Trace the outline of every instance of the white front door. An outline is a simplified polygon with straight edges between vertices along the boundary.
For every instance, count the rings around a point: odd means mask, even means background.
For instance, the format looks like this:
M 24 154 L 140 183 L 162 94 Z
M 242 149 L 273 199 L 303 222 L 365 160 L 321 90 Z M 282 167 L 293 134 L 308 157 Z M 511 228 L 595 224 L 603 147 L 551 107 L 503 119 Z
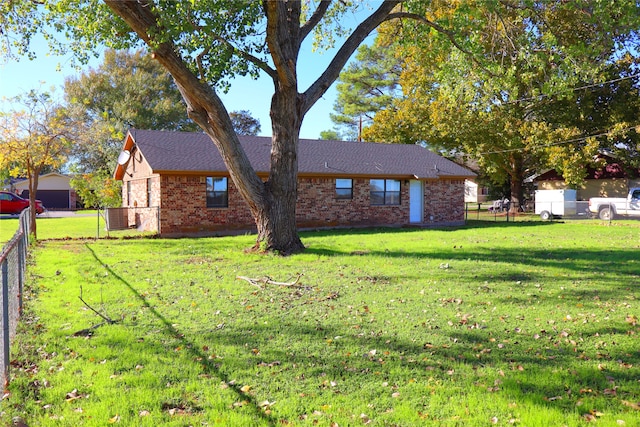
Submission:
M 418 180 L 411 180 L 410 183 L 409 193 L 410 205 L 410 219 L 409 217 L 411 223 L 419 223 L 423 222 L 423 201 L 424 197 L 423 188 L 423 182 Z

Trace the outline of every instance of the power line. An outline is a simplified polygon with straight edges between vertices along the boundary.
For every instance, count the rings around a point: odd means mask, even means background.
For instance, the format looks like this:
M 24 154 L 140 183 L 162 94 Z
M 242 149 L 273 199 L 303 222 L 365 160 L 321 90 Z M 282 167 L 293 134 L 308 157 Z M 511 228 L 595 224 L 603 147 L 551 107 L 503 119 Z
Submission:
M 640 77 L 640 73 L 637 74 L 610 80 L 599 83 L 594 83 L 570 89 L 566 91 L 576 92 L 580 90 L 588 89 L 612 83 L 614 83 L 629 79 Z M 496 105 L 506 105 L 513 104 L 526 101 L 537 100 L 554 96 L 564 92 L 556 92 L 547 95 L 543 94 L 532 97 L 521 98 L 514 100 L 500 103 Z
M 544 144 L 538 145 L 534 148 L 541 148 L 572 143 L 579 142 L 583 141 L 589 138 L 595 138 L 610 135 L 614 133 L 613 129 L 609 131 L 577 138 L 573 139 Z M 489 151 L 491 152 L 478 153 L 478 155 L 498 154 L 511 152 L 524 151 L 524 148 L 520 148 L 508 149 L 503 150 Z M 615 131 L 618 132 L 622 132 L 634 129 L 638 129 L 640 125 L 636 125 Z

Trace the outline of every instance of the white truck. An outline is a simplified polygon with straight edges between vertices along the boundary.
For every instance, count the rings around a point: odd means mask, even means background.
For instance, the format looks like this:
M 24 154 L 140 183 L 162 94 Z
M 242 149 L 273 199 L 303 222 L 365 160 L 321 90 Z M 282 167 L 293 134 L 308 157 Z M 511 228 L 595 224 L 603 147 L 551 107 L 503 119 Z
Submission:
M 577 194 L 576 190 L 570 189 L 560 189 L 556 190 L 535 190 L 535 214 L 539 214 L 542 220 L 548 220 L 554 217 L 573 216 L 577 214 L 576 201 Z
M 614 198 L 598 197 L 589 199 L 589 211 L 602 220 L 609 220 L 614 218 L 617 216 L 629 216 L 640 217 L 640 188 L 631 188 L 626 198 Z

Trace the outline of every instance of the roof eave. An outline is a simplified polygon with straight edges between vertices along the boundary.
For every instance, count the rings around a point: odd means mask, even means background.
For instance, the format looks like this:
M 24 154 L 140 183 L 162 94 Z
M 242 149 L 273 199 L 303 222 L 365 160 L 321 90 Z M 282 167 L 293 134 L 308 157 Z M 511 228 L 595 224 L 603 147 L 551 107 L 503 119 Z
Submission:
M 309 172 L 299 172 L 297 177 L 306 178 L 356 178 L 366 179 L 370 178 L 391 179 L 406 179 L 427 180 L 450 179 L 466 179 L 475 177 L 475 174 L 461 175 L 448 175 L 426 176 L 421 176 L 414 174 L 380 174 L 362 173 L 358 174 L 352 173 L 331 173 Z M 195 170 L 191 171 L 183 170 L 165 170 L 155 169 L 151 172 L 156 175 L 170 175 L 175 176 L 179 175 L 200 176 L 229 176 L 228 170 Z M 268 172 L 257 172 L 257 175 L 263 178 L 268 176 Z

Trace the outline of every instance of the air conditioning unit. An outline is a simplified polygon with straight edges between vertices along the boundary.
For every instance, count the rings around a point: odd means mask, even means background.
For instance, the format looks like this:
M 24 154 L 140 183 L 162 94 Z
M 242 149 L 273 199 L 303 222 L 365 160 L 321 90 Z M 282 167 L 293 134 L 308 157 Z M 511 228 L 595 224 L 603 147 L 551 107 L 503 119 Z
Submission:
M 120 230 L 124 230 L 129 228 L 128 212 L 128 208 L 107 208 L 105 212 L 105 219 L 108 232 L 109 231 Z

